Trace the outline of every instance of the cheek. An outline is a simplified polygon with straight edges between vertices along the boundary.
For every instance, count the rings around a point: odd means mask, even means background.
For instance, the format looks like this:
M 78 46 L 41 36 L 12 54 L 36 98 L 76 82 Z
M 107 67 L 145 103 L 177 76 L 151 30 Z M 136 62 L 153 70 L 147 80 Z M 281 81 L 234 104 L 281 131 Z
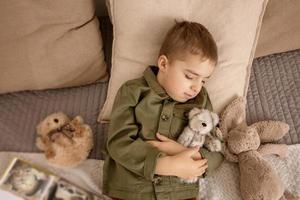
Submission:
M 174 87 L 175 86 L 176 86 L 178 90 L 186 90 L 189 86 L 189 80 L 186 79 L 184 75 L 183 75 L 180 74 L 175 77 L 177 78 L 173 80 Z
M 173 91 L 176 92 L 182 92 L 187 90 L 188 86 L 188 85 L 187 81 L 186 81 L 182 79 L 176 79 L 178 80 L 174 80 L 170 85 L 171 86 Z
M 198 93 L 199 92 L 202 90 L 203 84 L 201 82 L 199 89 Z

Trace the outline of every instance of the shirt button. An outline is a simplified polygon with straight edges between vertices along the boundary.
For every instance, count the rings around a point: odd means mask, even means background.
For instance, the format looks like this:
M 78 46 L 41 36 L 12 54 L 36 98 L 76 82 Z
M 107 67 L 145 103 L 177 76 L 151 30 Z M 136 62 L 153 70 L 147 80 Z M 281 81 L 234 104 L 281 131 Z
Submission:
M 154 179 L 154 184 L 156 185 L 160 185 L 162 181 L 161 177 L 157 177 L 155 178 Z
M 164 113 L 161 117 L 162 120 L 165 121 L 169 119 L 169 117 L 165 114 Z
M 189 116 L 189 111 L 185 111 L 184 113 L 184 117 L 188 118 Z

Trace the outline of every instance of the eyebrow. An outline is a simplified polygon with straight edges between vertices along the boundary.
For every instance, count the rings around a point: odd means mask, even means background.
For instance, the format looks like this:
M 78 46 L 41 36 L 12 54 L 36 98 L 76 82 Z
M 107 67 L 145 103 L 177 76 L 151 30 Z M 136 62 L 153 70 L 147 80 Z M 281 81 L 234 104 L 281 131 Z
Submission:
M 202 76 L 193 71 L 188 69 L 185 70 L 197 76 Z M 210 78 L 210 76 L 206 77 L 203 78 Z

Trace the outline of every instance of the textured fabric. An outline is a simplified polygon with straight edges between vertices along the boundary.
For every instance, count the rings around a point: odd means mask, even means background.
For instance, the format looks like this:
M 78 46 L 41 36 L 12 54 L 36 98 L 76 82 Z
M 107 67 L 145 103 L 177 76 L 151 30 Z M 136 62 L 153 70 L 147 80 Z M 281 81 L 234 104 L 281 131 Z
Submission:
M 35 90 L 76 86 L 88 84 L 98 81 L 108 81 L 107 69 L 102 48 L 103 44 L 99 27 L 99 22 L 95 15 L 95 10 L 93 0 L 68 0 L 34 1 L 30 0 L 26 1 L 11 0 L 9 1 L 0 1 L 0 22 L 1 26 L 0 37 L 0 93 L 28 90 Z
M 95 194 L 101 198 L 93 199 L 94 200 L 110 200 L 110 198 L 102 194 L 101 188 L 102 182 L 102 175 L 103 161 L 96 160 L 92 159 L 85 160 L 84 162 L 77 166 L 72 168 L 63 168 L 52 165 L 48 163 L 43 154 L 39 153 L 31 153 L 9 152 L 0 152 L 0 179 L 3 174 L 13 158 L 17 157 L 22 159 L 36 166 L 36 167 L 40 167 L 47 170 L 59 176 L 78 186 L 87 190 Z M 1 200 L 11 200 L 9 199 L 3 199 L 0 193 Z
M 265 13 L 263 18 L 262 25 L 258 40 L 257 47 L 255 53 L 255 57 L 259 57 L 271 54 L 299 49 L 300 47 L 300 25 L 299 21 L 300 17 L 300 0 L 269 0 L 266 9 Z
M 111 199 L 114 200 L 121 200 L 123 199 L 113 198 Z M 189 199 L 185 199 L 188 200 L 196 200 L 196 198 L 191 198 Z
M 241 200 L 241 197 L 239 189 L 239 170 L 236 164 L 225 161 L 211 176 L 200 180 L 200 186 L 198 199 L 205 200 Z M 288 157 L 283 160 L 274 155 L 264 156 L 265 160 L 274 168 L 283 182 L 287 191 L 299 196 L 300 199 L 300 167 L 299 169 L 300 161 L 299 159 L 300 155 L 300 144 L 288 146 Z M 72 182 L 73 182 L 88 190 L 93 191 L 97 194 L 101 194 L 103 160 L 93 160 L 91 159 L 86 161 L 81 165 L 74 169 L 68 169 L 66 174 L 66 170 L 58 169 L 53 167 L 49 168 L 50 170 Z M 42 154 L 30 153 L 0 152 L 0 173 L 1 175 L 12 157 L 17 156 L 47 168 L 49 167 Z M 110 200 L 110 198 L 102 194 L 103 200 Z
M 86 122 L 91 125 L 95 138 L 95 146 L 92 151 L 91 158 L 104 159 L 101 151 L 104 147 L 104 143 L 108 129 L 108 124 L 101 124 L 96 122 L 97 115 L 99 114 L 99 107 L 103 105 L 106 95 L 107 87 L 108 83 L 97 83 L 86 86 L 64 89 L 47 90 L 43 91 L 19 92 L 0 95 L 0 151 L 37 152 L 38 150 L 35 146 L 35 127 L 39 121 L 49 114 L 58 110 L 62 110 L 71 116 L 81 114 Z M 300 122 L 299 118 L 300 108 L 300 50 L 266 56 L 254 60 L 251 75 L 250 83 L 247 98 L 247 123 L 250 124 L 254 122 L 266 119 L 273 119 L 287 122 L 290 126 L 290 131 L 284 138 L 283 143 L 291 144 L 300 143 Z M 105 58 L 108 64 L 111 56 L 112 26 L 108 18 L 100 18 L 101 27 L 101 31 L 104 43 Z
M 249 125 L 255 122 L 263 120 L 277 120 L 285 122 L 289 124 L 290 128 L 289 132 L 284 137 L 281 141 L 282 143 L 291 144 L 300 143 L 300 50 L 299 50 L 289 52 L 271 55 L 259 58 L 254 60 L 251 75 L 247 98 L 247 122 Z
M 239 181 L 239 169 L 237 165 L 229 162 L 228 161 L 224 161 L 221 166 L 217 169 L 213 175 L 204 179 L 200 181 L 199 199 L 208 200 L 242 200 L 240 192 Z M 300 145 L 299 144 L 295 145 L 288 145 L 288 154 L 287 158 L 281 159 L 278 156 L 272 155 L 265 156 L 264 158 L 267 162 L 275 171 L 279 176 L 285 187 L 286 191 L 291 193 L 299 198 L 300 198 L 300 167 L 299 169 L 300 161 Z
M 250 68 L 263 15 L 267 1 L 263 0 L 242 1 L 236 0 L 227 1 L 211 0 L 210 1 L 200 0 L 183 1 L 179 0 L 154 1 L 142 0 L 109 0 L 110 11 L 109 11 L 114 29 L 114 41 L 112 53 L 112 64 L 111 77 L 109 81 L 108 94 L 107 98 L 99 116 L 99 121 L 109 121 L 113 102 L 117 91 L 124 82 L 141 76 L 145 68 L 149 65 L 156 65 L 158 53 L 166 33 L 174 24 L 175 19 L 179 21 L 184 20 L 197 22 L 202 24 L 210 31 L 218 46 L 218 64 L 211 78 L 207 81 L 206 86 L 213 103 L 214 111 L 218 113 L 235 95 L 246 96 L 247 89 L 250 73 Z
M 105 160 L 103 175 L 103 193 L 107 195 L 123 199 L 154 199 L 162 199 L 166 198 L 175 199 L 179 199 L 190 198 L 197 195 L 198 187 L 198 182 L 190 184 L 182 183 L 176 176 L 161 176 L 154 173 L 157 160 L 163 153 L 150 144 L 146 143 L 147 140 L 156 140 L 156 133 L 158 132 L 171 139 L 176 140 L 184 128 L 188 123 L 188 112 L 194 107 L 212 109 L 209 97 L 204 86 L 196 97 L 183 103 L 173 100 L 159 84 L 156 78 L 158 67 L 153 66 L 145 69 L 143 77 L 125 82 L 120 88 L 116 96 L 112 112 L 106 147 L 107 156 Z M 205 153 L 201 151 L 202 157 L 207 159 L 208 169 L 207 167 L 208 174 L 219 166 L 223 160 L 220 153 L 206 151 Z
M 103 105 L 106 95 L 108 82 L 103 83 L 96 83 L 84 86 L 78 87 L 59 89 L 36 91 L 28 91 L 9 93 L 0 95 L 0 151 L 38 152 L 38 150 L 35 145 L 36 130 L 35 129 L 36 125 L 45 117 L 50 114 L 57 111 L 63 111 L 71 117 L 78 115 L 82 116 L 86 123 L 90 125 L 94 134 L 94 147 L 90 157 L 93 158 L 103 159 L 101 151 L 104 146 L 108 125 L 97 123 L 96 119 L 99 113 L 99 106 Z M 110 62 L 112 39 L 112 26 L 108 17 L 104 18 L 100 18 L 102 36 L 104 43 L 104 48 L 105 58 L 110 68 Z
M 25 152 L 34 152 L 39 151 L 35 145 L 36 133 L 36 127 L 38 123 L 48 115 L 60 111 L 66 113 L 69 117 L 74 117 L 77 115 L 81 115 L 86 123 L 91 126 L 92 131 L 94 135 L 94 142 L 95 148 L 92 149 L 91 157 L 96 158 L 101 158 L 101 151 L 100 147 L 103 147 L 106 129 L 96 121 L 98 113 L 99 104 L 103 103 L 106 94 L 107 84 L 103 83 L 90 85 L 81 87 L 65 89 L 41 91 L 31 91 L 5 94 L 0 96 L 0 145 L 0 151 L 11 150 Z

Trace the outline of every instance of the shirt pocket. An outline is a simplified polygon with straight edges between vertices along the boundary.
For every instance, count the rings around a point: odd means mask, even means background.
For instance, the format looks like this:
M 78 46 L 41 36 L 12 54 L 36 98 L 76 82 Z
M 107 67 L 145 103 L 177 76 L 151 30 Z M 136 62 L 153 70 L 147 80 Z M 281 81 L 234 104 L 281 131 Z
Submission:
M 183 131 L 184 127 L 188 125 L 188 113 L 190 109 L 186 108 L 174 108 L 172 122 L 171 121 L 170 133 L 173 139 L 177 139 L 181 133 Z

